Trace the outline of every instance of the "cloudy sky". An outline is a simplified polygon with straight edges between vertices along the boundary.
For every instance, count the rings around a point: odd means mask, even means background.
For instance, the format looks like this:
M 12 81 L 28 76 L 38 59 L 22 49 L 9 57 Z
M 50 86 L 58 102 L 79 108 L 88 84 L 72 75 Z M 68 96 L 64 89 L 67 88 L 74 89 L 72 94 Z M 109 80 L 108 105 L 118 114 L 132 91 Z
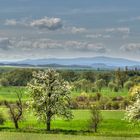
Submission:
M 53 58 L 51 57 L 60 58 L 83 57 L 105 56 L 127 58 L 136 60 L 140 60 L 140 0 L 0 0 L 0 60 L 14 60 L 25 59 L 48 58 Z

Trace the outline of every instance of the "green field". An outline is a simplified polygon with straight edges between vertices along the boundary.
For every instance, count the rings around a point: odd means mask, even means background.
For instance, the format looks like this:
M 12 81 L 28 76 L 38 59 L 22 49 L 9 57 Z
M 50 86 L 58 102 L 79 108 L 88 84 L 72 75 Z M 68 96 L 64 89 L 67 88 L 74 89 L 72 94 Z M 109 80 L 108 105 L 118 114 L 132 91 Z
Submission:
M 25 87 L 0 87 L 0 101 L 5 100 L 11 101 L 15 101 L 16 99 L 16 92 L 20 90 L 23 91 L 24 95 L 23 93 L 23 98 L 21 98 L 25 101 L 28 100 L 29 96 L 28 98 L 28 95 L 26 91 L 25 93 L 26 89 Z M 125 89 L 123 89 L 118 92 L 114 92 L 107 88 L 103 88 L 101 92 L 102 96 L 110 97 L 121 96 L 128 96 L 128 91 Z M 71 92 L 72 97 L 75 97 L 81 94 L 83 92 L 79 93 L 81 92 Z M 94 95 L 94 93 L 88 93 L 86 94 L 93 95 Z
M 111 97 L 120 96 L 125 97 L 123 96 L 128 96 L 129 94 L 128 95 L 128 90 L 126 89 L 121 89 L 120 91 L 116 92 L 110 90 L 110 89 L 106 87 L 104 88 L 100 91 L 100 92 L 102 96 Z M 76 96 L 81 94 L 81 92 L 72 92 L 72 94 L 71 92 L 72 96 Z M 90 92 L 86 94 L 93 95 L 97 92 Z M 82 93 L 83 93 L 83 92 L 82 91 Z
M 63 120 L 57 117 L 52 121 L 52 131 L 53 129 L 54 133 L 75 134 L 82 134 L 93 135 L 112 136 L 140 136 L 140 127 L 130 127 L 130 125 L 124 119 L 123 121 L 124 115 L 124 111 L 102 111 L 102 114 L 103 120 L 98 131 L 98 133 L 95 133 L 89 132 L 88 122 L 90 118 L 90 111 L 88 110 L 73 110 L 74 117 L 73 120 L 69 121 Z M 20 131 L 29 132 L 27 131 L 34 132 L 45 133 L 45 123 L 37 121 L 36 117 L 32 114 L 34 113 L 29 112 L 25 111 L 27 112 L 24 115 L 24 119 L 20 122 L 19 127 L 20 125 Z M 16 131 L 12 122 L 8 119 L 7 109 L 5 108 L 1 108 L 1 111 L 5 114 L 5 118 L 7 118 L 8 120 L 7 120 L 3 126 L 0 126 L 1 131 Z
M 24 91 L 26 90 L 25 87 L 12 87 L 8 86 L 10 87 L 0 87 L 0 101 L 5 100 L 11 101 L 15 101 L 17 98 L 16 92 L 20 92 L 20 91 L 24 93 L 22 99 L 23 100 L 27 100 L 28 98 L 28 96 L 26 92 Z
M 102 111 L 102 115 L 103 119 L 102 123 L 101 123 L 97 133 L 92 132 L 89 128 L 90 111 L 88 110 L 73 110 L 74 119 L 73 117 L 73 119 L 69 121 L 63 120 L 57 117 L 55 117 L 52 121 L 52 132 L 50 133 L 56 133 L 54 134 L 48 134 L 46 135 L 41 133 L 46 133 L 45 128 L 45 123 L 42 122 L 37 120 L 32 111 L 29 111 L 25 110 L 24 112 L 24 116 L 20 123 L 19 124 L 20 129 L 17 131 L 22 132 L 27 132 L 25 133 L 15 133 L 16 131 L 13 124 L 9 118 L 7 108 L 3 106 L 0 106 L 0 112 L 3 112 L 4 115 L 7 121 L 6 121 L 4 125 L 0 125 L 0 140 L 6 140 L 4 139 L 10 140 L 14 139 L 15 140 L 20 138 L 22 140 L 34 139 L 37 140 L 43 140 L 47 139 L 47 140 L 51 139 L 55 140 L 57 136 L 57 140 L 62 139 L 68 139 L 77 140 L 81 139 L 85 140 L 96 139 L 101 140 L 106 139 L 110 140 L 114 139 L 119 140 L 124 140 L 126 139 L 131 140 L 135 138 L 127 138 L 129 137 L 140 137 L 140 127 L 138 126 L 132 127 L 127 121 L 123 120 L 124 116 L 124 111 L 119 110 L 115 111 Z M 19 88 L 20 87 L 0 87 L 0 101 L 4 100 L 15 101 L 17 97 L 16 96 L 16 92 L 20 89 L 23 91 L 27 90 L 23 87 Z M 108 96 L 112 97 L 120 95 L 121 96 L 128 96 L 127 90 L 123 90 L 117 93 L 113 92 L 111 92 L 108 88 L 104 88 L 102 91 L 102 95 L 104 96 Z M 28 94 L 25 92 L 23 96 L 23 100 L 26 101 L 29 99 Z M 72 93 L 73 97 L 78 95 L 81 93 Z M 32 134 L 34 133 L 39 133 L 41 134 Z M 93 93 L 88 93 L 91 94 L 95 94 Z M 84 136 L 84 135 L 88 135 L 89 136 Z M 31 134 L 27 133 L 31 132 Z M 138 138 L 134 139 L 138 140 Z M 8 133 L 6 132 L 9 131 Z

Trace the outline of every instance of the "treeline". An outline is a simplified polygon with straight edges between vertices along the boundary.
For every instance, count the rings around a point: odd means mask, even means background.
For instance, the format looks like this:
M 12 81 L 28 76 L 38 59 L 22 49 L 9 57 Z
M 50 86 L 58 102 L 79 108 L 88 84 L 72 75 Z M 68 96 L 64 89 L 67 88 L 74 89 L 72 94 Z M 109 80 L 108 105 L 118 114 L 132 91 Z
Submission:
M 115 71 L 105 71 L 79 70 L 58 70 L 59 74 L 63 77 L 62 78 L 70 83 L 74 91 L 81 92 L 83 91 L 88 92 L 93 92 L 97 91 L 99 92 L 101 91 L 103 87 L 107 87 L 116 92 L 123 88 L 125 88 L 130 89 L 132 86 L 137 84 L 140 83 L 140 71 L 132 70 L 130 71 L 126 70 L 124 71 L 119 69 Z M 15 69 L 7 71 L 0 71 L 0 85 L 3 86 L 26 86 L 28 82 L 32 79 L 32 74 L 34 71 L 38 71 L 41 69 L 18 68 L 20 69 Z M 41 70 L 44 71 L 44 69 Z
M 6 71 L 8 70 L 3 71 L 5 70 L 1 71 L 0 76 L 0 85 L 3 86 L 26 86 L 28 82 L 32 79 L 32 75 L 33 71 L 39 71 L 35 69 L 26 69 L 22 68 L 24 69 L 17 69 Z
M 60 71 L 61 74 L 63 78 L 71 83 L 73 90 L 75 90 L 77 92 L 83 92 L 81 91 L 88 92 L 100 92 L 104 87 L 108 87 L 111 90 L 115 92 L 117 92 L 122 89 L 125 88 L 129 90 L 133 85 L 138 85 L 136 84 L 140 83 L 140 71 L 123 71 L 119 69 L 115 71 Z

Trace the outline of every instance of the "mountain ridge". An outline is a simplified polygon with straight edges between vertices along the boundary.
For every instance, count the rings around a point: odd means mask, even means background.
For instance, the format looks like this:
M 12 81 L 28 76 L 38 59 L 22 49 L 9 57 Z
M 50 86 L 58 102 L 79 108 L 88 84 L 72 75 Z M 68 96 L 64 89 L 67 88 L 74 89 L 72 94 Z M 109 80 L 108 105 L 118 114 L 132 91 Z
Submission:
M 123 58 L 118 58 L 102 56 L 98 56 L 96 57 L 87 57 L 69 58 L 53 58 L 35 59 L 26 59 L 21 61 L 5 62 L 0 62 L 0 63 L 5 65 L 9 65 L 28 66 L 39 66 L 43 67 L 47 66 L 62 67 L 75 67 L 73 66 L 80 67 L 86 67 L 95 68 L 110 69 L 114 69 L 119 68 L 117 67 L 123 68 L 127 66 L 130 68 L 134 68 L 135 67 L 140 68 L 140 61 L 131 60 Z
M 16 62 L 19 64 L 23 64 L 40 65 L 51 64 L 68 65 L 86 65 L 91 66 L 96 63 L 103 64 L 110 66 L 127 66 L 140 65 L 140 62 L 138 61 L 131 60 L 123 58 L 117 58 L 101 56 L 97 56 L 99 57 L 86 57 L 70 58 L 52 58 L 36 59 L 29 59 L 21 61 Z

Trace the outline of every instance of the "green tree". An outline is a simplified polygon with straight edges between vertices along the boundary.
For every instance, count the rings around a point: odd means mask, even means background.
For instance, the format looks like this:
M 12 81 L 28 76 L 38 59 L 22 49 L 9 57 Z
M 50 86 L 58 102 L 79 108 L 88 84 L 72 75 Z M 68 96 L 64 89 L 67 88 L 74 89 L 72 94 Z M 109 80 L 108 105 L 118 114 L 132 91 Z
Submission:
M 97 80 L 101 79 L 105 80 L 105 86 L 107 86 L 110 81 L 113 77 L 112 73 L 108 72 L 105 72 L 97 74 Z
M 134 124 L 138 124 L 139 121 L 140 123 L 140 85 L 138 86 L 133 87 L 131 91 L 131 96 L 132 94 L 133 98 L 135 98 L 134 102 L 126 108 L 125 119 Z
M 134 83 L 132 81 L 128 81 L 124 83 L 124 87 L 128 90 L 133 86 L 134 86 Z
M 92 90 L 93 86 L 93 84 L 89 81 L 85 79 L 83 79 L 73 82 L 73 87 L 75 91 L 83 91 L 88 92 Z
M 123 88 L 124 86 L 124 84 L 128 79 L 127 71 L 121 71 L 120 68 L 115 72 L 115 79 L 118 86 L 119 87 Z
M 101 124 L 102 118 L 101 113 L 99 107 L 95 105 L 91 107 L 91 114 L 90 127 L 92 129 L 94 129 L 94 133 L 95 131 L 96 133 L 99 126 L 100 122 Z
M 26 86 L 28 82 L 32 79 L 32 75 L 33 69 L 14 69 L 14 70 L 7 72 L 3 73 L 2 77 L 0 81 L 0 84 L 4 86 Z
M 101 90 L 105 85 L 105 80 L 101 79 L 97 80 L 95 84 L 98 90 L 98 91 L 102 91 Z
M 31 99 L 30 103 L 30 107 L 34 109 L 35 111 L 35 115 L 36 115 L 41 119 L 43 119 L 46 123 L 46 127 L 47 131 L 50 131 L 51 127 L 51 123 L 52 117 L 57 115 L 63 117 L 67 119 L 71 119 L 72 118 L 72 114 L 70 108 L 70 95 L 69 97 L 70 92 L 69 87 L 70 89 L 68 82 L 65 82 L 61 77 L 56 71 L 52 69 L 48 69 L 48 71 L 44 72 L 41 71 L 33 73 L 33 78 L 31 81 L 28 85 L 28 87 Z
M 115 83 L 111 81 L 110 83 L 109 81 L 108 87 L 109 87 L 111 91 L 113 91 L 117 92 L 119 89 L 119 88 L 116 83 Z

